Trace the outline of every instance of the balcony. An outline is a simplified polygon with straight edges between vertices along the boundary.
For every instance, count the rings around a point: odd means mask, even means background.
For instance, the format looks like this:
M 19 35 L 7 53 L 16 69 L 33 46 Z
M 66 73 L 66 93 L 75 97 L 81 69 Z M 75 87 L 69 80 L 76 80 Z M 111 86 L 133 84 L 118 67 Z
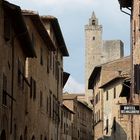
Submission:
M 123 8 L 128 8 L 132 6 L 132 0 L 118 0 L 120 4 L 120 7 Z

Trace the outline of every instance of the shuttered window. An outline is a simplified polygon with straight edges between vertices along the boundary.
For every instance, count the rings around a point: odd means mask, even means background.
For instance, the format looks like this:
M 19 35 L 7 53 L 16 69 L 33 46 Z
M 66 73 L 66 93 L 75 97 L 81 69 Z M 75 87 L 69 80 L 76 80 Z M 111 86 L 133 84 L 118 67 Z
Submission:
M 31 76 L 30 83 L 31 84 L 30 91 L 30 98 L 32 98 L 32 96 L 35 101 L 36 97 L 36 82 Z
M 2 100 L 2 104 L 7 105 L 7 76 L 6 78 L 5 74 L 3 74 L 3 93 Z
M 9 18 L 5 12 L 4 15 L 4 37 L 5 41 L 9 41 L 11 37 L 11 25 L 10 16 Z
M 140 93 L 140 65 L 139 64 L 135 64 L 137 65 L 134 65 L 134 83 L 135 93 L 138 94 Z

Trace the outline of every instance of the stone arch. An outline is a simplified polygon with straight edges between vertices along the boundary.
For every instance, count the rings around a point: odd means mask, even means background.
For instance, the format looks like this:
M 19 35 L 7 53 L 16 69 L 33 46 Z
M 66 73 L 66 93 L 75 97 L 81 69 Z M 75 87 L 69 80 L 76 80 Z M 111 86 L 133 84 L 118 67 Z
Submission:
M 2 130 L 0 137 L 0 140 L 6 140 L 6 134 L 5 130 Z

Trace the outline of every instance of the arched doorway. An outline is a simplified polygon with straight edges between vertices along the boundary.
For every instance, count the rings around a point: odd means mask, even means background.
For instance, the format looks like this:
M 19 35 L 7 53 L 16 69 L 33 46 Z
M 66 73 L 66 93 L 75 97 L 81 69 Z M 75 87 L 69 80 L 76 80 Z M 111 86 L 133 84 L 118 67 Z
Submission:
M 2 132 L 0 136 L 0 140 L 6 140 L 6 135 L 5 130 L 2 130 Z
M 22 134 L 20 137 L 20 140 L 24 140 L 22 138 Z
M 24 140 L 27 140 L 27 127 L 26 125 L 24 132 Z
M 36 137 L 32 136 L 32 140 L 35 140 L 35 138 Z

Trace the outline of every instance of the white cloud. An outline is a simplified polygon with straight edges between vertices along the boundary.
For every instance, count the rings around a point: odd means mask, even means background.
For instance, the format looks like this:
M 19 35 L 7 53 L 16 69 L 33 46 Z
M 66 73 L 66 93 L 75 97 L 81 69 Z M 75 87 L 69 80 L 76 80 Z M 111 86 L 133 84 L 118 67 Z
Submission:
M 70 76 L 64 88 L 64 92 L 75 93 L 84 93 L 84 85 L 77 82 L 74 78 Z
M 77 7 L 81 5 L 89 5 L 94 2 L 92 1 L 94 0 L 40 0 L 42 1 L 36 0 L 29 0 L 31 1 L 27 0 L 21 0 L 23 1 L 17 0 L 9 0 L 10 2 L 14 2 L 18 4 L 22 3 L 27 4 L 27 2 L 29 6 L 36 6 L 34 5 L 43 6 L 41 5 L 46 6 L 53 6 L 62 7 L 64 9 L 66 7 L 73 7 L 77 6 Z

